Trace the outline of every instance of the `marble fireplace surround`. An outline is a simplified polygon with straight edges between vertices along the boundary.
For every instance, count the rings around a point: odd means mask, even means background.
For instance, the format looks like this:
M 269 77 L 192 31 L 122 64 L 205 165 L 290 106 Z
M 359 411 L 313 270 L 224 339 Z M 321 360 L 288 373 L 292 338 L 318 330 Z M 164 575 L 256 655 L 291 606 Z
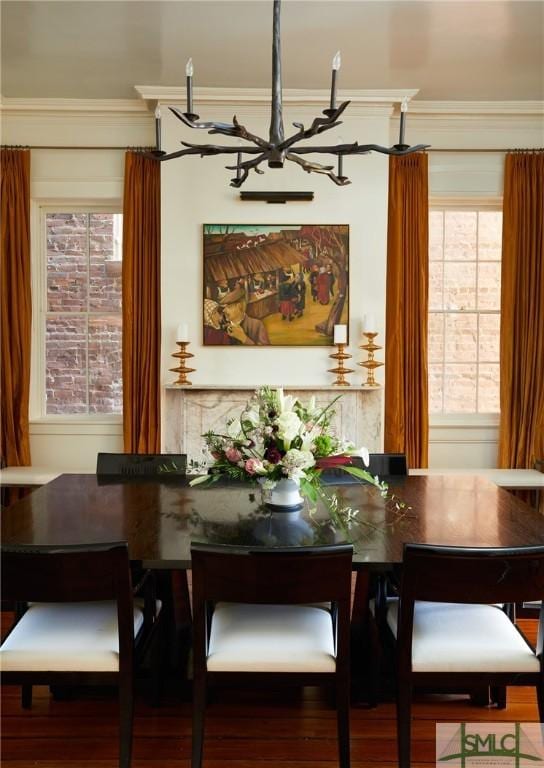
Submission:
M 168 453 L 186 453 L 189 459 L 202 460 L 203 435 L 209 429 L 222 431 L 228 418 L 239 414 L 252 393 L 259 385 L 235 386 L 200 386 L 166 385 L 165 390 L 163 418 L 164 451 Z M 372 452 L 382 451 L 382 389 L 370 389 L 359 386 L 342 387 L 326 386 L 297 386 L 284 386 L 285 393 L 295 395 L 305 402 L 314 394 L 318 404 L 325 405 L 340 394 L 342 395 L 335 405 L 336 416 L 333 422 L 337 433 L 358 446 L 364 445 Z

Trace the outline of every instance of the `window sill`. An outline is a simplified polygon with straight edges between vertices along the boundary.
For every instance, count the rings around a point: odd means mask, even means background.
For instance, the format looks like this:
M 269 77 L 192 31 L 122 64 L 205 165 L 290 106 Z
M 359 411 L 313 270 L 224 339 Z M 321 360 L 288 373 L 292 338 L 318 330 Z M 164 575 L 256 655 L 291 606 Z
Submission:
M 429 416 L 429 424 L 430 428 L 462 429 L 484 427 L 498 427 L 500 418 L 499 413 L 491 413 L 487 414 L 438 414 Z
M 121 435 L 123 430 L 122 415 L 107 415 L 101 414 L 96 416 L 76 415 L 68 415 L 48 416 L 30 420 L 29 429 L 31 435 L 57 435 L 61 434 L 70 435 Z

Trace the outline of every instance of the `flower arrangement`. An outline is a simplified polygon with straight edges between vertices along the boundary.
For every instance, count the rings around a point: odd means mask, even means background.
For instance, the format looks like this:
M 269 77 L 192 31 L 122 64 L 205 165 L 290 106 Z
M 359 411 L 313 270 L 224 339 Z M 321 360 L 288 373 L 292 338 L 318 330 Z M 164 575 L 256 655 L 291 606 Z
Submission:
M 320 494 L 320 476 L 324 469 L 338 468 L 379 488 L 382 493 L 387 493 L 387 485 L 366 470 L 352 464 L 354 456 L 361 457 L 366 467 L 370 461 L 368 451 L 365 447 L 358 448 L 335 435 L 331 423 L 334 413 L 333 407 L 338 397 L 324 408 L 317 407 L 314 396 L 305 404 L 293 396 L 285 395 L 282 389 L 264 387 L 257 390 L 238 417 L 232 418 L 226 423 L 226 435 L 210 431 L 204 435 L 206 446 L 213 460 L 210 474 L 194 479 L 190 485 L 217 480 L 222 476 L 240 480 L 261 480 L 264 489 L 272 489 L 281 479 L 290 479 L 298 484 L 303 495 L 315 502 Z

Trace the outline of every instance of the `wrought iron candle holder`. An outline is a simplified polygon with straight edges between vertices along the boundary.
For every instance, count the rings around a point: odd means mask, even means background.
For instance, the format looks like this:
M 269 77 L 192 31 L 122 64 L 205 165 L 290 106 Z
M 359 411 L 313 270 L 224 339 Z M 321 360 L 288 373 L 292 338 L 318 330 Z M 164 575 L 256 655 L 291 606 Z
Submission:
M 351 369 L 344 367 L 344 361 L 352 357 L 353 356 L 345 352 L 345 344 L 336 344 L 338 351 L 330 355 L 330 357 L 338 361 L 337 367 L 333 369 L 328 369 L 328 371 L 337 375 L 336 381 L 333 384 L 333 386 L 350 386 L 350 382 L 345 379 L 345 375 L 353 372 L 353 369 Z
M 193 385 L 187 378 L 187 374 L 195 371 L 196 369 L 185 366 L 185 361 L 195 356 L 191 353 L 187 352 L 187 348 L 190 342 L 182 341 L 177 341 L 176 343 L 180 349 L 178 352 L 172 354 L 172 357 L 177 358 L 180 360 L 179 366 L 168 370 L 178 373 L 178 379 L 174 384 L 189 385 Z
M 360 345 L 360 349 L 367 351 L 367 360 L 357 363 L 361 366 L 367 369 L 367 381 L 362 385 L 371 388 L 375 388 L 381 386 L 375 381 L 374 370 L 384 364 L 374 359 L 374 355 L 375 351 L 381 349 L 382 347 L 374 343 L 374 339 L 378 335 L 377 332 L 370 332 L 364 331 L 363 334 L 368 340 L 366 344 Z

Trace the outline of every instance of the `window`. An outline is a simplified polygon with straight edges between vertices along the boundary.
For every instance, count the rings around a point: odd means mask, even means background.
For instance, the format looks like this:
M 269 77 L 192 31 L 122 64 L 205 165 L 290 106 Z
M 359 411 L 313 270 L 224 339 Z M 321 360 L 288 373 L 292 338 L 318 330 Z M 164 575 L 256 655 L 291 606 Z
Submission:
M 500 210 L 469 208 L 444 209 L 431 209 L 429 229 L 430 253 L 429 297 L 429 408 L 431 414 L 462 414 L 499 413 L 499 362 L 502 214 Z
M 122 412 L 122 363 L 121 354 L 122 332 L 121 299 L 122 213 L 83 211 L 69 212 L 48 210 L 44 212 L 46 246 L 47 250 L 44 323 L 45 343 L 45 414 L 117 414 Z

